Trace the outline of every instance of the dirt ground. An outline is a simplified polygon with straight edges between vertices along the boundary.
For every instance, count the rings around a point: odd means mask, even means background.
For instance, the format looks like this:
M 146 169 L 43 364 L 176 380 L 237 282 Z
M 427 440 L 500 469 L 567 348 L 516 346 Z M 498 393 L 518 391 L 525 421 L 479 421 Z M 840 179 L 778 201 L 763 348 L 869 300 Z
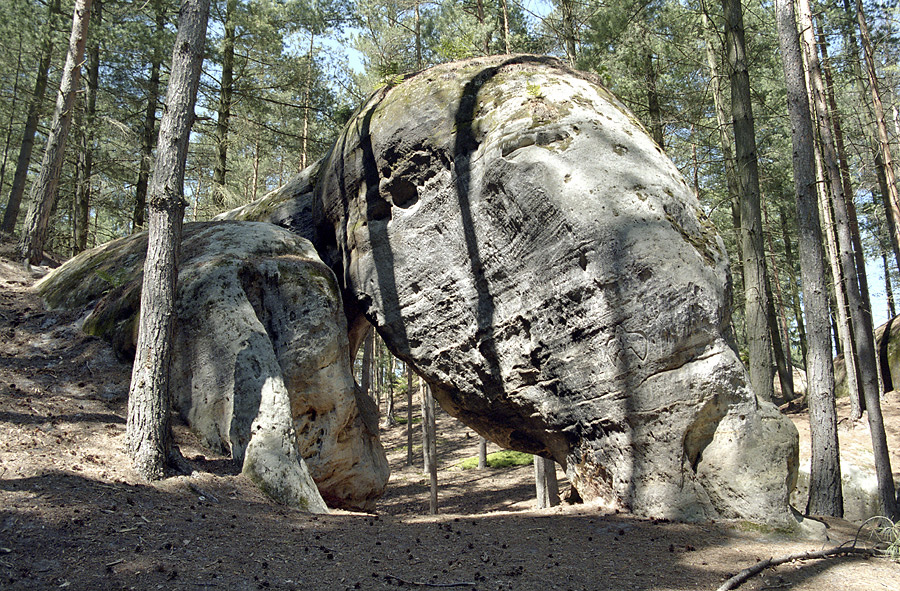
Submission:
M 439 412 L 440 516 L 427 516 L 427 487 L 416 448 L 416 467 L 406 467 L 405 426 L 381 431 L 394 474 L 376 515 L 337 512 L 316 517 L 271 503 L 235 470 L 228 460 L 201 449 L 183 426 L 176 427 L 177 440 L 195 473 L 149 485 L 136 476 L 123 452 L 129 367 L 118 362 L 102 341 L 79 333 L 75 316 L 46 310 L 28 288 L 34 280 L 9 260 L 10 244 L 0 247 L 0 589 L 324 589 L 449 588 L 468 590 L 715 590 L 727 577 L 762 559 L 839 544 L 854 538 L 856 525 L 829 519 L 828 541 L 788 540 L 740 523 L 684 524 L 644 520 L 591 505 L 565 505 L 547 510 L 534 510 L 532 468 L 465 470 L 454 468 L 462 458 L 476 455 L 478 438 L 447 415 Z M 755 590 L 783 588 L 824 591 L 900 589 L 900 566 L 882 558 L 841 558 L 824 561 L 798 561 L 767 571 L 741 587 Z M 884 403 L 894 451 L 900 446 L 900 400 L 894 395 Z M 841 422 L 847 449 L 865 448 L 866 426 Z M 806 418 L 799 414 L 791 416 L 802 426 Z

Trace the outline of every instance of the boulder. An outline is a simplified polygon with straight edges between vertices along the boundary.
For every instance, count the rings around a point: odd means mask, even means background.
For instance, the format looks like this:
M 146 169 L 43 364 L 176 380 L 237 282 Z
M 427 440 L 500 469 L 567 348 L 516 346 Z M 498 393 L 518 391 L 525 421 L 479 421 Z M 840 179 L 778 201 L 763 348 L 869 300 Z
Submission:
M 205 445 L 218 452 L 230 454 L 242 470 L 277 500 L 314 511 L 325 511 L 325 502 L 334 507 L 371 510 L 387 484 L 389 468 L 377 435 L 377 414 L 370 399 L 357 395 L 350 369 L 346 323 L 336 279 L 306 240 L 273 225 L 250 222 L 186 224 L 184 231 L 178 289 L 172 379 L 174 405 Z M 134 355 L 143 261 L 147 244 L 146 232 L 104 245 L 77 256 L 41 281 L 37 287 L 49 306 L 75 308 L 97 304 L 84 323 L 84 330 L 111 340 L 122 358 Z
M 435 67 L 375 93 L 355 115 L 315 173 L 316 180 L 277 221 L 262 209 L 259 218 L 295 226 L 288 211 L 313 218 L 302 223 L 343 286 L 353 342 L 366 321 L 373 323 L 394 352 L 426 378 L 443 408 L 499 445 L 556 459 L 581 496 L 648 516 L 681 519 L 742 518 L 784 525 L 794 523 L 787 500 L 797 474 L 797 431 L 790 422 L 750 390 L 747 375 L 730 342 L 731 281 L 724 246 L 682 176 L 627 109 L 593 78 L 549 58 L 497 56 Z M 253 220 L 252 206 L 241 214 Z

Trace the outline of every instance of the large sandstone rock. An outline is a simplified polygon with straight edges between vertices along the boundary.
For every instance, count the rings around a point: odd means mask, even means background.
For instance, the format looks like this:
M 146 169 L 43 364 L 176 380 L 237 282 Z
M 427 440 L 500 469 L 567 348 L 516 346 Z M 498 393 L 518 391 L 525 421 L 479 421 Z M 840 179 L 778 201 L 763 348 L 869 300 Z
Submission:
M 377 435 L 375 411 L 368 399 L 356 396 L 349 360 L 346 323 L 334 274 L 320 261 L 309 242 L 271 224 L 226 222 L 210 224 L 189 224 L 185 227 L 179 280 L 175 346 L 171 374 L 176 407 L 208 447 L 231 455 L 251 478 L 277 500 L 321 512 L 330 506 L 370 510 L 386 486 L 389 469 Z M 78 256 L 43 280 L 38 289 L 51 306 L 81 307 L 100 300 L 84 324 L 86 331 L 110 338 L 122 356 L 133 355 L 143 261 L 146 251 L 146 233 L 108 244 Z
M 592 78 L 544 57 L 493 57 L 436 67 L 376 93 L 352 119 L 312 181 L 295 192 L 296 203 L 275 217 L 262 207 L 257 218 L 305 228 L 344 286 L 351 329 L 371 320 L 394 351 L 432 384 L 443 408 L 500 445 L 555 458 L 585 499 L 599 499 L 644 515 L 682 519 L 739 518 L 793 524 L 787 500 L 797 474 L 797 433 L 793 425 L 749 389 L 747 375 L 729 342 L 731 285 L 724 247 L 676 169 L 622 104 Z M 240 214 L 253 219 L 253 206 Z

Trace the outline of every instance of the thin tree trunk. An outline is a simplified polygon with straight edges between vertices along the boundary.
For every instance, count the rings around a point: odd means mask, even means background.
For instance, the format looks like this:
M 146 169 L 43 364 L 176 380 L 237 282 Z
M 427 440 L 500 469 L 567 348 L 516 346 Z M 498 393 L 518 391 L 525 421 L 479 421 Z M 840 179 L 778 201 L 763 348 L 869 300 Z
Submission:
M 653 60 L 653 54 L 648 51 L 645 58 L 645 78 L 646 82 L 649 118 L 651 123 L 651 135 L 661 149 L 665 149 L 662 119 L 657 86 L 657 76 Z
M 791 289 L 790 297 L 791 295 L 792 306 L 798 330 L 803 366 L 805 367 L 807 363 L 807 338 L 804 319 L 802 314 L 799 294 L 797 287 L 797 279 L 794 271 L 795 267 L 793 250 L 789 233 L 786 213 L 784 208 L 779 208 L 779 213 L 787 267 Z
M 394 356 L 387 351 L 387 373 L 385 377 L 387 384 L 386 410 L 385 414 L 384 427 L 389 428 L 395 426 L 396 422 L 394 416 L 394 391 L 393 387 L 394 365 Z
M 809 0 L 799 0 L 799 21 L 806 54 L 812 99 L 826 176 L 826 186 L 833 208 L 835 234 L 837 239 L 838 255 L 842 271 L 854 346 L 849 352 L 855 354 L 857 359 L 857 376 L 860 389 L 865 400 L 871 395 L 878 396 L 878 381 L 873 332 L 871 326 L 871 317 L 862 299 L 860 275 L 855 257 L 851 232 L 852 224 L 848 205 L 849 197 L 845 195 L 840 176 L 838 160 L 834 145 L 832 121 L 827 108 L 826 94 L 820 68 Z M 848 352 L 845 347 L 845 360 L 849 367 Z
M 237 0 L 227 0 L 224 27 L 222 70 L 217 121 L 215 132 L 216 150 L 216 161 L 213 174 L 213 202 L 218 206 L 224 205 L 226 198 L 226 180 L 228 137 L 233 91 L 233 75 L 235 47 L 235 14 L 237 6 Z
M 422 51 L 421 18 L 420 11 L 420 2 L 416 0 L 414 5 L 415 29 L 415 40 L 416 62 L 416 69 L 421 71 L 423 62 L 422 59 L 423 52 Z
M 891 281 L 891 274 L 886 253 L 882 250 L 881 255 L 883 266 L 886 295 L 888 310 L 887 308 L 888 319 L 893 319 L 896 315 L 895 301 Z
M 158 47 L 159 38 L 163 33 L 165 25 L 165 16 L 160 0 L 154 0 L 154 7 L 156 24 L 155 35 L 157 39 L 151 60 L 150 76 L 147 87 L 147 100 L 141 137 L 140 163 L 135 195 L 135 205 L 132 218 L 132 231 L 138 231 L 144 227 L 148 183 L 150 178 L 152 152 L 156 135 L 156 118 L 157 104 L 159 99 L 160 73 L 163 57 L 162 52 Z
M 60 12 L 60 0 L 52 0 L 48 9 L 48 16 L 34 90 L 29 106 L 12 186 L 0 231 L 10 234 L 14 233 L 24 193 L 42 105 L 44 100 L 53 48 L 53 38 L 52 23 L 54 15 Z
M 776 0 L 776 20 L 786 82 L 788 106 L 792 130 L 793 162 L 799 229 L 799 250 L 808 332 L 807 370 L 812 452 L 809 499 L 806 512 L 842 517 L 843 510 L 836 415 L 834 399 L 834 382 L 827 312 L 828 307 L 823 249 L 817 199 L 814 154 L 814 137 L 793 0 Z
M 722 0 L 725 17 L 725 34 L 730 73 L 732 97 L 732 115 L 735 137 L 737 177 L 741 193 L 741 237 L 744 274 L 745 312 L 750 363 L 751 385 L 762 400 L 770 401 L 774 398 L 773 381 L 774 374 L 771 360 L 772 345 L 767 322 L 766 271 L 763 245 L 758 166 L 756 154 L 755 133 L 751 103 L 749 73 L 747 68 L 742 8 L 739 0 Z
M 83 143 L 79 152 L 77 168 L 76 195 L 73 220 L 74 226 L 73 237 L 75 254 L 87 248 L 89 211 L 91 196 L 91 189 L 94 143 L 94 136 L 97 92 L 99 87 L 99 57 L 100 53 L 99 38 L 92 43 L 88 53 L 87 83 L 85 93 L 85 109 L 84 127 L 81 137 Z M 102 19 L 102 0 L 93 0 L 93 18 L 96 30 Z
M 876 127 L 876 135 L 880 149 L 889 192 L 888 195 L 894 220 L 895 228 L 900 229 L 900 197 L 898 193 L 890 143 L 885 122 L 885 117 L 875 65 L 872 44 L 861 0 L 855 0 L 856 16 L 860 31 L 862 46 L 871 95 Z M 900 244 L 900 234 L 896 239 Z
M 63 71 L 55 109 L 39 176 L 32 190 L 32 199 L 26 216 L 22 239 L 19 248 L 26 265 L 39 265 L 43 258 L 43 251 L 52 211 L 55 205 L 59 178 L 64 160 L 66 140 L 71 124 L 73 111 L 88 31 L 91 7 L 91 0 L 75 0 L 73 12 L 73 21 L 65 65 Z
M 774 357 L 782 393 L 782 398 L 786 401 L 794 400 L 795 396 L 793 377 L 793 366 L 789 332 L 778 270 L 776 262 L 774 248 L 771 238 L 771 232 L 766 233 L 769 250 L 773 279 L 777 292 L 772 292 L 771 281 L 767 283 L 767 295 L 769 311 L 769 323 L 773 346 Z M 764 223 L 769 226 L 767 211 L 763 205 Z M 777 310 L 775 304 L 775 293 L 777 293 Z
M 315 36 L 312 30 L 310 32 L 310 41 L 307 56 L 307 65 L 304 100 L 303 121 L 303 133 L 301 150 L 300 171 L 306 168 L 308 161 L 308 145 L 309 125 L 311 106 L 310 102 L 311 100 L 312 74 Z
M 412 399 L 413 379 L 413 372 L 408 362 L 406 367 L 407 381 L 406 399 L 407 411 L 406 423 L 407 425 L 407 466 L 413 466 L 413 420 Z
M 486 469 L 487 465 L 487 440 L 484 436 L 479 436 L 478 459 L 477 469 L 481 470 Z
M 425 474 L 429 476 L 429 513 L 433 515 L 437 514 L 437 462 L 436 439 L 435 406 L 430 386 L 421 380 L 422 399 L 423 439 L 423 454 Z
M 364 339 L 362 365 L 361 388 L 365 396 L 371 396 L 371 391 L 373 367 L 374 330 L 371 326 L 370 326 L 367 330 Z
M 842 265 L 846 273 L 847 294 L 860 370 L 859 377 L 869 422 L 880 498 L 885 515 L 892 519 L 897 518 L 897 503 L 880 406 L 877 365 L 871 317 L 867 312 L 861 298 L 852 247 L 851 228 L 843 193 L 832 151 L 830 125 L 825 108 L 824 91 L 819 73 L 811 22 L 809 0 L 800 0 L 801 23 L 808 50 L 808 63 L 814 86 L 815 102 L 826 165 L 833 196 L 836 227 Z M 868 37 L 861 9 L 861 3 L 857 0 L 857 11 L 865 45 Z M 885 155 L 885 168 L 889 185 L 893 182 L 888 145 Z M 878 118 L 880 97 L 875 111 Z M 883 128 L 883 112 L 881 112 L 881 128 Z
M 502 0 L 503 22 L 503 32 L 505 52 L 507 54 L 511 53 L 509 38 L 509 28 L 508 7 L 507 0 Z
M 18 102 L 18 92 L 20 77 L 22 70 L 22 34 L 19 32 L 16 70 L 9 112 L 10 114 L 7 128 L 3 159 L 2 165 L 0 165 L 0 192 L 5 183 L 6 171 L 16 111 L 16 106 Z
M 563 36 L 567 60 L 572 67 L 576 67 L 577 59 L 575 20 L 575 13 L 573 4 L 573 0 L 561 0 L 560 5 L 562 21 Z
M 895 268 L 900 272 L 900 246 L 897 241 L 897 232 L 889 201 L 889 189 L 880 150 L 875 150 L 874 166 L 880 189 L 880 204 L 883 208 L 888 240 L 894 256 Z
M 129 396 L 127 428 L 127 447 L 136 469 L 144 477 L 151 480 L 165 477 L 166 467 L 178 462 L 179 455 L 171 442 L 169 373 L 174 326 L 175 287 L 178 273 L 177 263 L 185 205 L 183 189 L 187 151 L 203 57 L 210 0 L 184 0 L 181 7 L 169 82 L 157 146 L 157 158 L 149 189 L 149 242 L 143 277 L 139 334 Z

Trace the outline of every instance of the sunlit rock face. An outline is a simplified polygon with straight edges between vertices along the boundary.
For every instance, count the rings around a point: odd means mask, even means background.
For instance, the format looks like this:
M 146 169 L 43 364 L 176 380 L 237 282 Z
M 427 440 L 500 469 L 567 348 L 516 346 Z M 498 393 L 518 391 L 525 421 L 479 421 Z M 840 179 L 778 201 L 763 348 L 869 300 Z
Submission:
M 378 92 L 360 109 L 316 172 L 314 189 L 301 197 L 312 212 L 316 247 L 342 283 L 352 327 L 361 325 L 363 315 L 377 327 L 392 349 L 430 382 L 443 408 L 502 446 L 552 457 L 562 464 L 581 496 L 650 516 L 693 520 L 728 516 L 789 524 L 788 495 L 796 478 L 797 434 L 792 424 L 751 392 L 745 371 L 729 343 L 731 285 L 725 249 L 680 174 L 627 109 L 592 78 L 548 58 L 497 56 L 435 67 Z
M 372 510 L 386 485 L 390 469 L 377 436 L 377 417 L 372 401 L 357 395 L 350 369 L 346 322 L 337 281 L 307 240 L 271 224 L 248 222 L 186 224 L 182 244 L 171 377 L 174 405 L 206 447 L 230 455 L 248 476 L 276 500 L 316 512 L 326 512 L 326 503 L 333 507 Z M 122 357 L 133 356 L 147 235 L 140 234 L 96 248 L 75 258 L 43 280 L 38 287 L 49 305 L 75 308 L 96 305 L 83 324 L 86 331 L 111 340 Z

